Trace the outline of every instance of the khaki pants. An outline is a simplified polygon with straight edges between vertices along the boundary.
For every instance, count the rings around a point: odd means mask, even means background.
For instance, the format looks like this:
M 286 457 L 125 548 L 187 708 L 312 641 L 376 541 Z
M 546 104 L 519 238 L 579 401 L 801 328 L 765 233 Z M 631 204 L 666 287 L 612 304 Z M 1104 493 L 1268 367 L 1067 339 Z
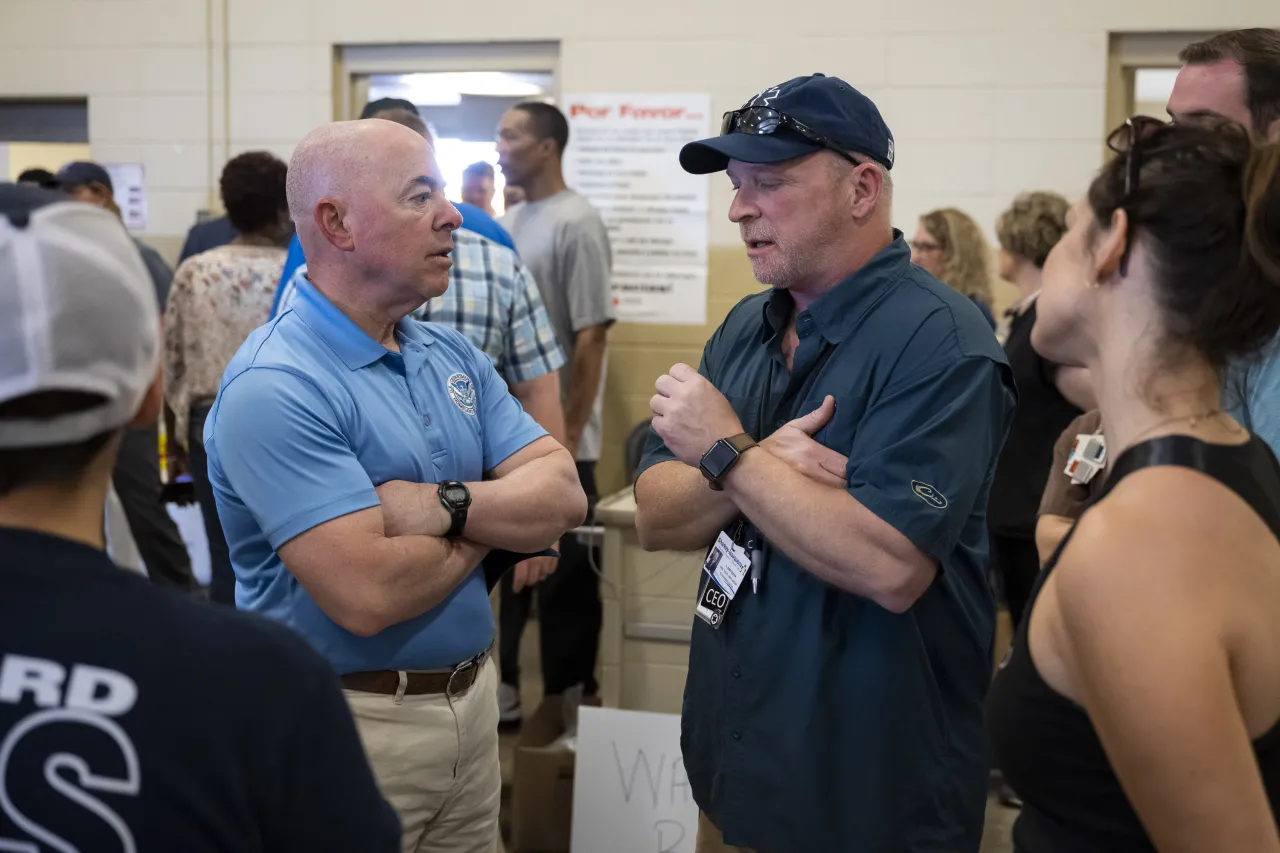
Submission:
M 722 833 L 705 814 L 700 812 L 696 842 L 695 853 L 755 853 L 748 848 L 728 846 L 724 842 Z
M 473 686 L 462 695 L 405 695 L 398 701 L 392 696 L 344 690 L 380 789 L 397 812 L 403 825 L 403 853 L 501 853 L 499 814 L 501 787 L 497 729 L 496 667 L 487 659 Z

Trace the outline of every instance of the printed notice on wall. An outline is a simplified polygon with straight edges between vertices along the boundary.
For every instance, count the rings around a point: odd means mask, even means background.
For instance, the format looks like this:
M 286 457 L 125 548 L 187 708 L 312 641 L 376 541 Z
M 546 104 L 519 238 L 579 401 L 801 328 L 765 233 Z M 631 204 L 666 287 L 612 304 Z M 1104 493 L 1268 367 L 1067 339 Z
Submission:
M 590 707 L 583 706 L 580 711 L 572 816 L 571 852 L 579 853 L 694 853 L 699 809 L 693 799 L 680 750 L 680 716 Z
M 618 319 L 624 322 L 703 325 L 706 318 L 709 177 L 685 174 L 677 161 L 683 144 L 710 136 L 710 95 L 589 94 L 565 96 L 563 103 L 570 122 L 570 142 L 565 159 L 566 182 L 595 206 L 607 224 L 613 251 L 613 296 Z
M 115 204 L 120 208 L 122 217 L 127 230 L 135 232 L 145 231 L 147 224 L 147 204 L 145 188 L 145 170 L 143 165 L 138 163 L 108 163 L 103 165 L 112 180 Z

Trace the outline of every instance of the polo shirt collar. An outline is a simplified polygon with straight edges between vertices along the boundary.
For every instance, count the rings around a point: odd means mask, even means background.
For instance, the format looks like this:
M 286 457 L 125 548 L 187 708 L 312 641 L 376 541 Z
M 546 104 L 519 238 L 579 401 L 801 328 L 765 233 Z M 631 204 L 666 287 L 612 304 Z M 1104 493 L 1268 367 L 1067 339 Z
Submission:
M 807 311 L 823 338 L 834 344 L 839 343 L 856 329 L 866 311 L 910 268 L 910 250 L 902 232 L 894 228 L 894 240 L 867 263 L 814 302 Z M 774 288 L 765 301 L 763 334 L 766 344 L 782 333 L 789 321 L 794 302 L 789 292 L 782 288 Z
M 316 335 L 334 351 L 352 371 L 374 364 L 391 351 L 371 337 L 318 290 L 304 274 L 298 277 L 296 284 L 297 292 L 292 308 Z M 427 346 L 434 342 L 424 324 L 411 321 L 406 318 L 397 325 L 397 331 L 401 336 Z

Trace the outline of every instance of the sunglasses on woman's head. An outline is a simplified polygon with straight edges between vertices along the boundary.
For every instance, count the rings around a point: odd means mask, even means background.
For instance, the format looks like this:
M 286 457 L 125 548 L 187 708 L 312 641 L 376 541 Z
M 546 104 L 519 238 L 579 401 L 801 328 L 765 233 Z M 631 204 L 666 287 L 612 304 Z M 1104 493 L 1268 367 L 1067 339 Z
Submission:
M 1149 138 L 1158 130 L 1166 126 L 1168 122 L 1148 116 L 1135 116 L 1126 120 L 1124 124 L 1118 127 L 1108 136 L 1107 145 L 1110 150 L 1127 156 L 1125 188 L 1124 193 L 1126 202 L 1138 189 L 1141 162 L 1136 152 L 1137 144 Z
M 1148 116 L 1136 116 L 1128 119 L 1108 136 L 1107 145 L 1110 150 L 1126 157 L 1126 167 L 1124 193 L 1121 208 L 1130 202 L 1139 188 L 1141 161 L 1138 150 L 1139 144 L 1152 136 L 1158 130 L 1166 126 L 1167 122 Z M 1132 244 L 1131 236 L 1132 226 L 1131 225 L 1126 236 L 1126 244 L 1120 261 L 1119 272 L 1122 278 L 1127 276 L 1128 263 Z

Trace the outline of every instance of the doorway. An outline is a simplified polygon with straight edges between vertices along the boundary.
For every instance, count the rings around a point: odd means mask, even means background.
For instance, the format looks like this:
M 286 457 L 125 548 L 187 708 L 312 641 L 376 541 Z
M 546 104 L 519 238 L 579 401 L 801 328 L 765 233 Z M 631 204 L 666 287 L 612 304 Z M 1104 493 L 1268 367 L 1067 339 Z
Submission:
M 1107 105 L 1105 134 L 1133 115 L 1145 115 L 1168 120 L 1166 105 L 1181 64 L 1177 55 L 1186 45 L 1209 38 L 1213 32 L 1181 32 L 1176 33 L 1115 33 L 1111 35 L 1107 84 Z
M 496 129 L 503 112 L 518 103 L 533 100 L 555 103 L 558 93 L 558 43 L 522 42 L 505 44 L 391 45 L 350 46 L 339 48 L 335 111 L 339 119 L 357 118 L 367 102 L 389 96 L 412 102 L 430 129 L 450 200 L 460 201 L 464 170 L 473 164 L 486 163 L 494 170 L 493 213 L 503 214 L 503 176 L 497 168 Z
M 20 99 L 0 99 L 0 180 L 16 180 L 25 170 L 39 168 L 54 172 L 68 162 L 90 159 L 88 131 L 88 108 L 86 99 Z

